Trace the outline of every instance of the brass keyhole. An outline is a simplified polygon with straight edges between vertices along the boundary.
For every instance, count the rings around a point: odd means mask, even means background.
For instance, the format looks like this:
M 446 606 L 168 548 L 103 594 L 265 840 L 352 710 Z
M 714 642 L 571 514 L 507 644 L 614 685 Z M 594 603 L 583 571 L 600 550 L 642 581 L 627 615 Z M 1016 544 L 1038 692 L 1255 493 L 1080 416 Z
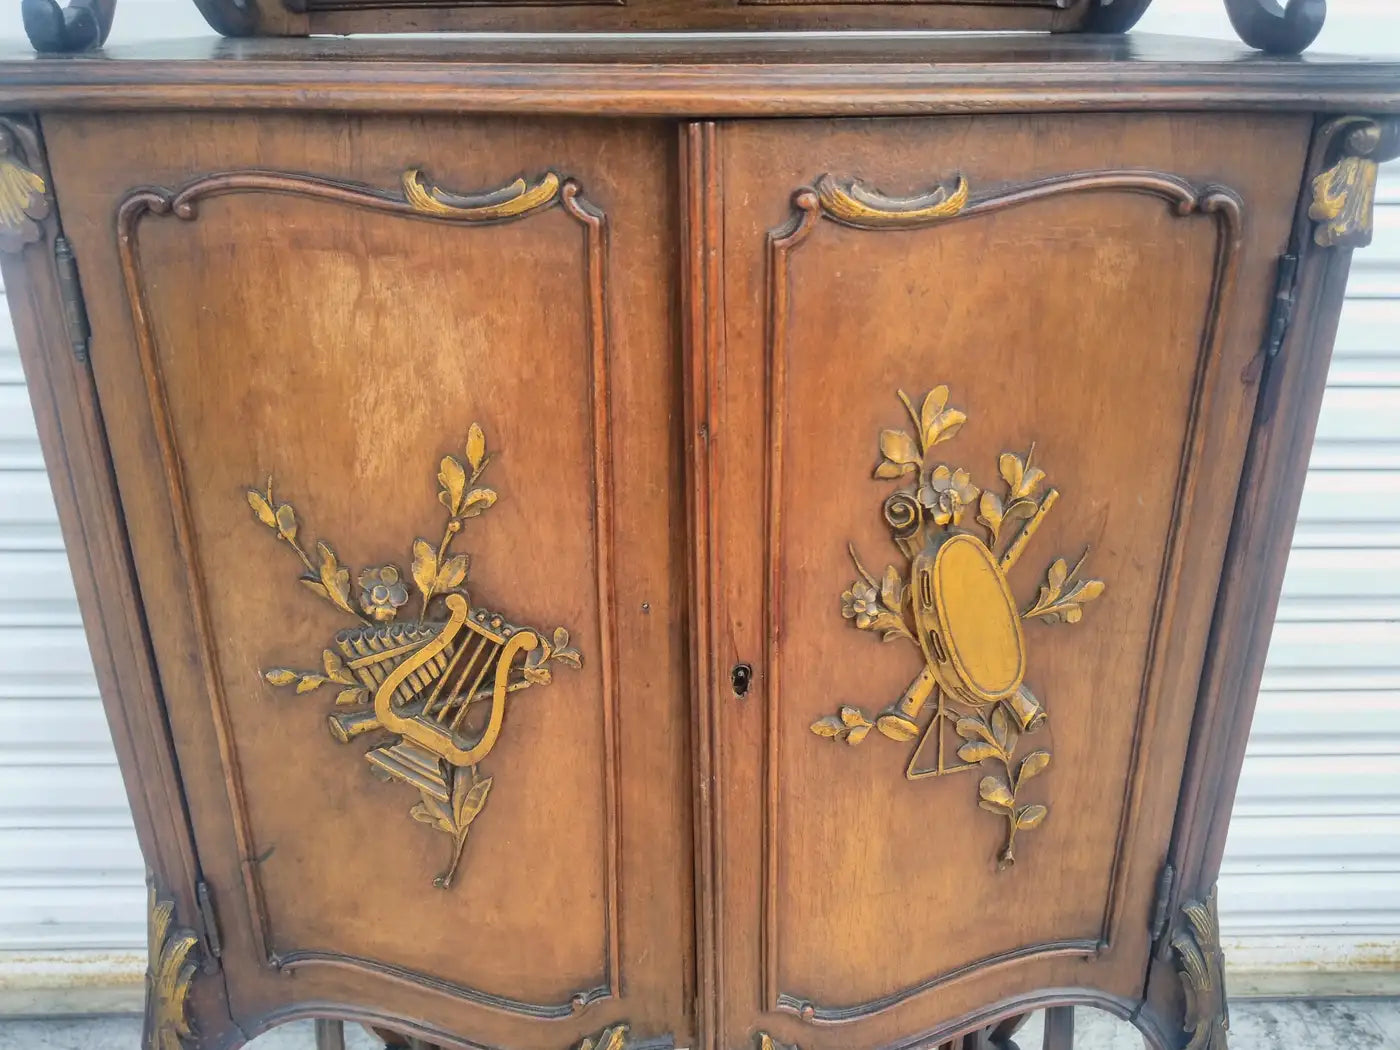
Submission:
M 752 666 L 744 662 L 734 666 L 731 672 L 731 684 L 735 696 L 741 699 L 745 697 L 752 683 L 753 673 Z

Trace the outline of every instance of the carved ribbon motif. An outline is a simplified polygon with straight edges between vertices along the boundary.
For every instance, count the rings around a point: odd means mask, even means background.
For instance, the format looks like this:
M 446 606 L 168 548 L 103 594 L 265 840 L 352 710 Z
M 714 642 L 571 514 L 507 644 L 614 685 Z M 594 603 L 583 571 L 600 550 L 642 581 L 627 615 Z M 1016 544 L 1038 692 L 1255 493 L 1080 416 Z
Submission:
M 892 564 L 877 578 L 849 548 L 859 577 L 842 596 L 842 614 L 858 628 L 917 646 L 926 664 L 899 699 L 872 718 L 856 705 L 847 705 L 810 726 L 815 734 L 857 746 L 874 730 L 894 741 L 917 741 L 905 773 L 911 781 L 983 767 L 990 770 L 979 782 L 979 806 L 1006 821 L 1006 840 L 997 858 L 1002 869 L 1014 864 L 1016 833 L 1038 828 L 1049 814 L 1046 804 L 1026 801 L 1022 789 L 1049 766 L 1050 752 L 1041 748 L 1017 757 L 1020 739 L 1041 729 L 1048 718 L 1045 708 L 1025 683 L 1026 649 L 1021 620 L 1072 624 L 1080 621 L 1084 606 L 1104 593 L 1104 582 L 1081 575 L 1088 549 L 1071 567 L 1063 557 L 1051 562 L 1036 600 L 1022 612 L 1016 606 L 1006 579 L 1060 496 L 1034 461 L 1034 446 L 1024 455 L 1004 451 L 998 465 L 1003 490 L 979 489 L 967 470 L 944 463 L 935 449 L 955 436 L 967 421 L 965 412 L 948 404 L 949 388 L 938 385 L 916 403 L 898 391 L 913 428 L 881 431 L 876 480 L 909 479 L 884 500 L 884 516 L 898 548 L 908 560 L 907 574 Z M 934 714 L 925 722 L 920 717 L 932 700 Z
M 466 523 L 488 511 L 497 501 L 496 491 L 479 483 L 490 459 L 483 430 L 474 422 L 469 430 L 462 459 L 450 454 L 440 461 L 438 498 L 448 512 L 441 541 L 414 540 L 409 573 L 392 564 L 367 567 L 353 577 L 327 542 L 306 543 L 293 505 L 277 500 L 270 476 L 264 489 L 249 489 L 246 497 L 255 517 L 296 554 L 305 571 L 299 583 L 360 623 L 338 633 L 314 670 L 277 667 L 263 672 L 268 683 L 304 694 L 326 686 L 336 692 L 328 727 L 342 744 L 373 730 L 391 730 L 395 741 L 369 750 L 365 757 L 377 775 L 416 787 L 422 799 L 410 809 L 411 817 L 452 837 L 449 866 L 433 881 L 442 889 L 451 886 L 472 824 L 486 804 L 494 780 L 480 769 L 501 733 L 508 696 L 530 686 L 550 684 L 555 663 L 580 668 L 582 658 L 562 626 L 548 634 L 508 622 L 501 614 L 471 605 L 467 589 L 469 555 L 451 552 L 451 544 Z M 420 596 L 417 621 L 398 618 L 410 601 L 410 584 Z

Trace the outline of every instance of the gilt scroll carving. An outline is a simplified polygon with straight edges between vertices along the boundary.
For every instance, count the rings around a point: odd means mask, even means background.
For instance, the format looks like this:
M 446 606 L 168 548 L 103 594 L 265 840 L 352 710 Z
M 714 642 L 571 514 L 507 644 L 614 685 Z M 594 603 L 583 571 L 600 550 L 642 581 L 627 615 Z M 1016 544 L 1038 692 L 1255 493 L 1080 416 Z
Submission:
M 1309 217 L 1317 223 L 1314 233 L 1314 241 L 1321 247 L 1360 248 L 1371 244 L 1374 231 L 1375 196 L 1380 164 L 1400 156 L 1400 120 L 1374 120 L 1362 117 L 1346 117 L 1333 122 L 1321 132 L 1325 136 L 1335 136 L 1338 143 L 1332 165 L 1313 179 Z
M 1224 980 L 1224 962 L 1219 937 L 1217 898 L 1216 890 L 1213 886 L 1205 901 L 1188 901 L 1182 905 L 1180 925 L 1172 937 L 1171 945 L 1177 957 L 1179 974 L 1185 998 L 1184 1030 L 1191 1036 L 1185 1050 L 1228 1050 L 1228 1009 Z
M 270 195 L 303 198 L 387 215 L 463 228 L 486 228 L 560 210 L 582 233 L 576 265 L 587 328 L 583 343 L 591 380 L 591 426 L 597 594 L 600 622 L 598 662 L 611 667 L 618 642 L 611 612 L 612 548 L 612 447 L 608 415 L 607 274 L 605 213 L 584 198 L 578 182 L 549 173 L 481 193 L 449 193 L 436 188 L 420 170 L 408 169 L 393 190 L 303 173 L 247 169 L 202 175 L 176 188 L 144 187 L 131 190 L 118 207 L 116 227 L 120 264 L 181 561 L 187 568 L 185 599 L 200 657 L 199 670 L 208 704 L 238 851 L 254 949 L 269 967 L 288 972 L 307 966 L 338 967 L 382 976 L 509 1015 L 547 1020 L 567 1018 L 595 1002 L 620 994 L 618 776 L 615 735 L 617 683 L 606 670 L 602 671 L 604 746 L 601 769 L 606 792 L 605 899 L 601 974 L 596 981 L 549 1002 L 530 1001 L 494 993 L 381 961 L 318 948 L 275 945 L 258 864 L 250 860 L 263 853 L 250 825 L 243 773 L 206 598 L 207 584 L 191 515 L 187 481 L 168 401 L 139 243 L 142 222 L 153 216 L 198 221 L 201 203 L 214 197 Z M 414 628 L 412 624 L 377 624 L 381 629 Z M 462 809 L 485 803 L 479 794 Z M 394 584 L 380 577 L 379 582 L 391 591 Z
M 1038 828 L 1049 815 L 1046 803 L 1026 801 L 1023 788 L 1050 765 L 1051 753 L 1041 747 L 1018 756 L 1017 746 L 1047 723 L 1047 710 L 1025 682 L 1027 654 L 1021 620 L 1073 624 L 1082 618 L 1084 606 L 1104 593 L 1104 582 L 1083 575 L 1087 549 L 1072 566 L 1059 557 L 1050 564 L 1036 601 L 1018 611 L 1007 578 L 1060 496 L 1034 461 L 1034 446 L 1024 456 L 1007 451 L 998 458 L 1002 492 L 977 487 L 967 469 L 943 463 L 937 447 L 957 436 L 969 417 L 950 403 L 947 386 L 936 386 L 915 404 L 903 390 L 898 392 L 913 427 L 881 431 L 876 480 L 909 479 L 885 499 L 882 512 L 908 568 L 889 565 L 877 579 L 849 547 L 858 577 L 842 595 L 842 615 L 860 629 L 917 646 L 926 664 L 899 699 L 872 718 L 860 706 L 848 705 L 812 724 L 814 734 L 858 746 L 873 730 L 898 743 L 918 740 L 905 771 L 910 781 L 983 768 L 978 805 L 1006 822 L 1006 840 L 997 857 L 1001 869 L 1014 865 L 1017 833 Z M 932 700 L 932 718 L 921 718 Z
M 304 694 L 326 686 L 335 691 L 336 710 L 329 717 L 330 734 L 344 744 L 371 730 L 386 729 L 398 735 L 392 744 L 373 748 L 365 756 L 377 776 L 416 787 L 422 799 L 409 810 L 412 817 L 452 837 L 449 865 L 433 881 L 440 888 L 451 887 L 472 825 L 487 802 L 494 780 L 480 768 L 502 731 L 508 696 L 533 685 L 549 685 L 555 664 L 578 668 L 582 660 L 565 627 L 555 627 L 547 641 L 542 632 L 508 623 L 499 613 L 471 606 L 468 589 L 469 555 L 449 550 L 466 523 L 496 504 L 497 491 L 478 484 L 489 462 L 484 431 L 473 422 L 466 438 L 464 460 L 448 454 L 440 462 L 438 498 L 448 515 L 441 540 L 435 545 L 420 537 L 414 541 L 409 573 L 392 564 L 367 567 L 356 574 L 353 601 L 351 574 L 325 540 L 314 544 L 314 560 L 299 538 L 303 528 L 292 505 L 276 498 L 270 476 L 264 490 L 250 489 L 246 498 L 256 518 L 295 553 L 305 570 L 298 582 L 361 624 L 338 633 L 315 670 L 276 667 L 263 673 L 268 683 Z M 421 600 L 416 622 L 398 617 L 409 601 L 410 580 Z
M 26 245 L 37 242 L 42 236 L 40 221 L 48 217 L 50 209 L 45 180 L 35 169 L 39 164 L 37 139 L 32 130 L 11 120 L 0 119 L 0 252 L 13 253 L 21 251 Z
M 191 982 L 197 970 L 196 962 L 199 939 L 195 932 L 174 923 L 174 901 L 158 892 L 153 877 L 148 876 L 148 968 L 146 976 L 146 995 L 143 1050 L 183 1050 L 194 1033 L 187 1015 L 187 1001 Z

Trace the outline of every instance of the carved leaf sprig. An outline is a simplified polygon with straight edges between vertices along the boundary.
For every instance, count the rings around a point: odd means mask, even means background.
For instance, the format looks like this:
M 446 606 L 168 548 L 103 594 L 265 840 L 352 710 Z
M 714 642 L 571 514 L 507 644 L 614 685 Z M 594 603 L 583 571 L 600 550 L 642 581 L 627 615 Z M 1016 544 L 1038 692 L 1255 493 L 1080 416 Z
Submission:
M 844 741 L 852 746 L 860 744 L 876 726 L 860 708 L 850 705 L 843 705 L 837 714 L 820 718 L 810 726 L 811 731 L 820 736 Z
M 371 622 L 351 605 L 349 571 L 340 565 L 332 548 L 323 541 L 316 544 L 317 559 L 313 560 L 298 540 L 300 526 L 291 503 L 278 503 L 273 492 L 273 479 L 269 475 L 265 491 L 248 490 L 246 496 L 251 509 L 259 521 L 274 531 L 278 539 L 288 544 L 304 565 L 307 573 L 300 578 L 301 583 L 314 593 L 365 623 Z
M 1026 521 L 1034 517 L 1039 507 L 1037 491 L 1045 478 L 1045 472 L 1032 464 L 1034 449 L 1033 443 L 1024 460 L 1014 453 L 1003 453 L 999 458 L 999 472 L 1007 490 L 1004 497 L 989 490 L 982 492 L 977 520 L 987 528 L 991 537 L 991 546 L 994 551 L 1002 540 L 1003 530 L 1017 522 Z
M 422 800 L 411 808 L 410 813 L 414 820 L 429 824 L 453 837 L 453 845 L 449 867 L 433 881 L 439 888 L 448 888 L 455 876 L 472 823 L 485 806 L 493 781 L 491 777 L 480 777 L 475 766 L 467 769 L 454 768 L 449 802 L 445 803 L 423 790 Z
M 958 758 L 971 764 L 990 762 L 1001 765 L 1002 773 L 984 776 L 979 784 L 979 806 L 1007 820 L 1007 839 L 999 855 L 999 866 L 1005 868 L 1015 863 L 1014 847 L 1016 832 L 1040 827 L 1048 815 L 1048 807 L 1038 803 L 1022 805 L 1018 802 L 1019 792 L 1026 782 L 1043 772 L 1050 765 L 1050 752 L 1042 750 L 1033 751 L 1017 762 L 1014 756 L 1021 734 L 1017 718 L 1001 703 L 997 703 L 988 717 L 978 714 L 958 718 L 955 731 L 966 741 L 958 750 Z M 1036 728 L 1044 722 L 1041 717 L 1031 722 Z
M 1088 554 L 1088 549 L 1071 570 L 1063 558 L 1057 558 L 1048 569 L 1046 581 L 1041 587 L 1036 602 L 1022 614 L 1024 619 L 1038 618 L 1047 623 L 1078 623 L 1082 618 L 1084 605 L 1100 596 L 1105 590 L 1104 581 L 1096 579 L 1079 579 L 1079 573 Z
M 882 459 L 873 472 L 877 479 L 894 479 L 919 470 L 930 449 L 956 435 L 966 421 L 966 415 L 961 410 L 947 406 L 949 391 L 947 385 L 940 385 L 926 393 L 917 411 L 908 395 L 901 389 L 898 394 L 910 417 L 914 431 L 914 437 L 905 430 L 886 429 L 881 432 L 879 444 Z
M 322 656 L 322 671 L 302 671 L 283 667 L 269 669 L 264 674 L 265 681 L 280 687 L 293 686 L 296 693 L 301 694 L 313 691 L 324 685 L 338 685 L 342 687 L 335 700 L 336 705 L 345 705 L 365 702 L 368 698 L 368 689 L 356 679 L 339 655 L 332 650 L 324 649 Z
M 552 670 L 547 664 L 557 661 L 578 670 L 582 665 L 582 658 L 578 649 L 570 645 L 570 636 L 568 630 L 561 626 L 554 629 L 550 640 L 541 639 L 539 644 L 527 657 L 522 672 L 524 679 L 532 684 L 547 685 L 552 681 Z
M 905 613 L 909 600 L 909 589 L 896 567 L 888 565 L 880 581 L 875 579 L 861 563 L 852 545 L 848 545 L 848 550 L 861 579 L 854 582 L 842 596 L 842 615 L 862 630 L 880 632 L 885 642 L 901 637 L 917 645 L 917 640 L 907 623 Z
M 466 520 L 479 516 L 495 504 L 499 495 L 492 489 L 475 485 L 489 461 L 484 433 L 480 425 L 474 422 L 469 429 L 464 449 L 465 466 L 456 456 L 448 455 L 442 459 L 437 479 L 441 487 L 437 497 L 449 514 L 442 539 L 436 548 L 421 537 L 414 542 L 411 575 L 422 596 L 419 623 L 425 619 L 432 599 L 461 587 L 467 579 L 470 563 L 466 554 L 448 555 L 452 538 L 461 530 Z

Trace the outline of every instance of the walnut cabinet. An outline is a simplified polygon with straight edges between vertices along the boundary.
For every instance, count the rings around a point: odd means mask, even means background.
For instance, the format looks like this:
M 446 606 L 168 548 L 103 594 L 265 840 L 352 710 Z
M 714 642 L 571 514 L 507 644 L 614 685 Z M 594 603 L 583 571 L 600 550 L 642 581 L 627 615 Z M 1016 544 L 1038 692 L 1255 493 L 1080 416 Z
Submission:
M 152 881 L 148 1043 L 155 1050 L 222 1048 L 297 1016 L 368 1023 L 392 1042 L 508 1049 L 1008 1047 L 1021 1015 L 1048 1006 L 1047 1046 L 1068 1046 L 1068 1007 L 1092 1004 L 1135 1022 L 1158 1049 L 1224 1050 L 1227 1026 L 1213 887 L 1352 249 L 1367 243 L 1377 164 L 1395 152 L 1400 66 L 1252 58 L 1198 44 L 973 38 L 812 44 L 802 55 L 719 41 L 705 54 L 640 43 L 255 43 L 0 63 L 3 270 L 94 655 Z

